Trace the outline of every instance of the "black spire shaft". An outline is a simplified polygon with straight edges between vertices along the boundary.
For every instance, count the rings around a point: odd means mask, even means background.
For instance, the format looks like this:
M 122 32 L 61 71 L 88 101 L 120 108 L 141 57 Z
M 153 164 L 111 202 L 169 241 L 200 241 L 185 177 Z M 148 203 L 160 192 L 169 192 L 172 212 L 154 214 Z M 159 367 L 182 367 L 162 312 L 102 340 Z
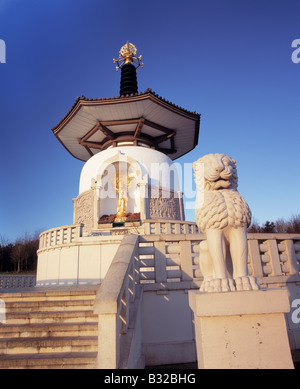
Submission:
M 114 63 L 117 63 L 116 70 L 121 69 L 120 95 L 121 96 L 127 95 L 139 93 L 138 92 L 137 74 L 136 70 L 139 66 L 143 67 L 143 63 L 141 63 L 141 57 L 143 56 L 136 57 L 137 50 L 135 46 L 127 41 L 127 43 L 120 49 L 119 54 L 119 59 L 113 59 Z
M 129 94 L 134 94 L 138 92 L 137 74 L 136 69 L 134 65 L 130 63 L 126 64 L 124 64 L 121 69 L 121 73 L 120 92 L 120 96 Z

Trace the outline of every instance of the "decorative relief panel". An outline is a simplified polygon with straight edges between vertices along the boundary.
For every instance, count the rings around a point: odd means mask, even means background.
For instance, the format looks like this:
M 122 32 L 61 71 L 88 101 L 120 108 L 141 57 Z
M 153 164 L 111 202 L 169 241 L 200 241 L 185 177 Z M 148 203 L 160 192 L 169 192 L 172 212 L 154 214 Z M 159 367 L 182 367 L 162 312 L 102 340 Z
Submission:
M 151 187 L 149 190 L 149 197 L 150 219 L 159 219 L 176 220 L 180 220 L 180 208 L 179 203 L 180 199 L 175 197 L 173 190 L 169 190 L 158 188 Z
M 84 224 L 83 232 L 87 233 L 91 233 L 94 223 L 94 190 L 88 190 L 77 197 L 74 201 L 74 224 L 80 224 L 80 223 Z

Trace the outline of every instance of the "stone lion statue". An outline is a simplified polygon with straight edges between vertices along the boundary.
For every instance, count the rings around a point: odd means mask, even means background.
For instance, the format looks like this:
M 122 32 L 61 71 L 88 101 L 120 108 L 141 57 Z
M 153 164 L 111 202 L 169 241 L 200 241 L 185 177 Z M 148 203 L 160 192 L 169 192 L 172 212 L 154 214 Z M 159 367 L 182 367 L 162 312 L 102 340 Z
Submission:
M 195 215 L 196 224 L 201 232 L 206 233 L 206 240 L 200 243 L 200 252 L 199 265 L 204 278 L 200 291 L 207 292 L 223 292 L 241 290 L 254 290 L 259 289 L 255 278 L 248 275 L 247 260 L 248 256 L 247 229 L 251 221 L 251 212 L 245 200 L 237 191 L 238 179 L 235 160 L 224 154 L 208 154 L 193 163 L 197 193 Z

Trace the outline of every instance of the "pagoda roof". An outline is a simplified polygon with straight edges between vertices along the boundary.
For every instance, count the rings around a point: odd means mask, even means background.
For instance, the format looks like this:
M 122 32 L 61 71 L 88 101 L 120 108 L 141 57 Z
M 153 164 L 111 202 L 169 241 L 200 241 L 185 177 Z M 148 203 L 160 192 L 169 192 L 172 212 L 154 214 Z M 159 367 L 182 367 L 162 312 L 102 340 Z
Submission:
M 144 92 L 109 98 L 94 98 L 78 97 L 69 111 L 64 117 L 52 130 L 57 138 L 72 156 L 84 162 L 97 153 L 111 146 L 132 144 L 152 147 L 166 154 L 173 160 L 177 159 L 192 150 L 198 143 L 200 120 L 200 114 L 186 110 L 166 100 L 154 93 L 150 88 Z

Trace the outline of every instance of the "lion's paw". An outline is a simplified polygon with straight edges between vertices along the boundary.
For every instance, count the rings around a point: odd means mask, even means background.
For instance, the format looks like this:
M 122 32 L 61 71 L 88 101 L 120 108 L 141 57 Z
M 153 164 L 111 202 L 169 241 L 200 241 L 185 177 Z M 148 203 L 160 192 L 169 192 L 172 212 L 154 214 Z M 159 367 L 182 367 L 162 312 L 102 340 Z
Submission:
M 237 291 L 246 290 L 258 290 L 259 288 L 259 286 L 256 281 L 255 277 L 249 276 L 246 276 L 242 277 L 237 277 L 235 280 L 236 289 Z
M 213 277 L 206 277 L 203 281 L 200 288 L 200 292 L 224 292 L 237 291 L 256 290 L 260 289 L 260 288 L 256 281 L 255 277 L 249 276 L 245 276 L 243 277 L 238 277 L 234 280 L 230 278 L 216 279 L 211 278 Z
M 212 290 L 212 277 L 205 277 L 200 287 L 200 292 L 211 292 Z
M 230 278 L 225 278 L 221 279 L 215 279 L 214 282 L 214 292 L 225 292 L 234 291 L 236 290 L 234 284 L 233 280 Z
M 202 292 L 225 292 L 234 291 L 236 290 L 233 279 L 227 278 L 221 279 L 205 278 L 202 283 L 200 290 Z

